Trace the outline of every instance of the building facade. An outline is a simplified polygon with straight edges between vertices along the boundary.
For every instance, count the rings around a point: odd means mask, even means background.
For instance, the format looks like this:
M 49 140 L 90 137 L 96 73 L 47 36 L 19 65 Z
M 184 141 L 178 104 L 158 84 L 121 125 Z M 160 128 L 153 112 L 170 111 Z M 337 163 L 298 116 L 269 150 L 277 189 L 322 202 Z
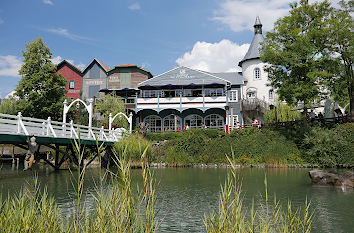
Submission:
M 82 83 L 82 75 L 81 70 L 69 62 L 65 60 L 64 60 L 58 64 L 56 73 L 59 73 L 66 78 L 67 82 L 65 88 L 67 92 L 66 97 L 73 100 L 74 99 L 80 98 L 81 87 Z
M 261 43 L 264 42 L 264 39 L 262 31 L 262 25 L 260 21 L 259 17 L 257 17 L 254 27 L 254 37 L 246 54 L 242 60 L 238 64 L 242 69 L 242 75 L 245 79 L 245 84 L 242 88 L 242 98 L 241 107 L 245 122 L 251 122 L 255 117 L 263 122 L 263 116 L 265 111 L 275 104 L 276 95 L 269 82 L 267 73 L 264 69 L 266 65 L 260 59 L 260 53 Z
M 193 69 L 186 67 L 177 67 L 173 69 L 150 79 L 139 84 L 140 93 L 137 99 L 137 106 L 136 110 L 138 121 L 149 125 L 148 131 L 152 132 L 173 131 L 181 130 L 188 125 L 188 128 L 199 128 L 204 127 L 222 129 L 228 124 L 231 118 L 235 123 L 243 119 L 240 110 L 241 87 L 245 81 L 239 73 L 211 73 Z
M 81 97 L 86 100 L 86 99 L 90 99 L 95 97 L 99 97 L 99 91 L 102 89 L 106 89 L 107 87 L 107 73 L 109 69 L 109 68 L 96 58 L 95 57 L 83 71 L 82 74 L 82 95 Z
M 136 97 L 139 93 L 138 84 L 151 78 L 152 78 L 152 74 L 148 71 L 136 65 L 130 64 L 125 65 L 120 65 L 116 66 L 112 69 L 107 72 L 107 88 L 99 90 L 100 92 L 109 93 L 113 93 L 124 101 L 127 111 L 135 113 L 136 105 Z

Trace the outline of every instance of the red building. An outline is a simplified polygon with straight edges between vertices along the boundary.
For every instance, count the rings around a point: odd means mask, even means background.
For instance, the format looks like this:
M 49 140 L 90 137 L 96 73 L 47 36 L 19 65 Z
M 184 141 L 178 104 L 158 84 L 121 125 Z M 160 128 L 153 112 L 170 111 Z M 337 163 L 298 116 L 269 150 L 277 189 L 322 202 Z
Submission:
M 71 99 L 75 99 L 80 98 L 81 87 L 82 83 L 82 74 L 81 70 L 73 65 L 69 62 L 65 60 L 64 60 L 57 65 L 57 72 L 55 73 L 59 73 L 65 77 L 67 81 L 65 88 L 67 91 L 66 96 Z

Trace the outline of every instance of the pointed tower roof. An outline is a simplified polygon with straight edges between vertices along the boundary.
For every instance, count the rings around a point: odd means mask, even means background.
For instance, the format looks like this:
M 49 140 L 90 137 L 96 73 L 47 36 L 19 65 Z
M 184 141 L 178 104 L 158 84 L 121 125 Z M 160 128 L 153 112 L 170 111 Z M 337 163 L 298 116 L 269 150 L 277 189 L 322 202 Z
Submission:
M 242 63 L 245 61 L 253 59 L 259 59 L 260 57 L 260 53 L 259 51 L 261 46 L 260 43 L 264 41 L 264 38 L 262 34 L 262 25 L 260 20 L 258 16 L 257 15 L 256 20 L 254 26 L 254 37 L 248 50 L 246 54 L 242 60 L 240 61 L 238 65 L 241 67 L 242 67 Z

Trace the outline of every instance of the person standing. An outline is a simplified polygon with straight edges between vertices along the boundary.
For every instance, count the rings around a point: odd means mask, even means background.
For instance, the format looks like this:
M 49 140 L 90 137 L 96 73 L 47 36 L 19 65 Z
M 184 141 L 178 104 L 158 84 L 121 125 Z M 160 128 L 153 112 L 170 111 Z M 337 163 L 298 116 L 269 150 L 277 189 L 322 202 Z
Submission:
M 27 164 L 27 167 L 23 170 L 26 170 L 31 169 L 32 165 L 36 162 L 35 158 L 35 154 L 38 148 L 38 145 L 36 141 L 36 139 L 33 134 L 31 137 L 32 138 L 27 138 L 26 142 L 28 143 L 28 150 L 26 155 L 25 160 Z

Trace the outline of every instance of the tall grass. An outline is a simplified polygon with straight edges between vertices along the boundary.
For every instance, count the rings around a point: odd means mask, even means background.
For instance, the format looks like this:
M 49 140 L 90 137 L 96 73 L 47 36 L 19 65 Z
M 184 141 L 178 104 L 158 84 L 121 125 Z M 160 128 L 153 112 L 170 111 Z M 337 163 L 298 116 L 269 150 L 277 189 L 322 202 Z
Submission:
M 95 209 L 90 212 L 85 208 L 85 204 L 84 181 L 86 169 L 86 165 L 79 163 L 77 171 L 72 173 L 72 184 L 75 190 L 75 196 L 72 198 L 73 202 L 73 215 L 68 218 L 61 218 L 58 207 L 53 198 L 48 196 L 46 189 L 42 193 L 35 178 L 35 184 L 32 190 L 28 189 L 4 200 L 0 197 L 0 232 L 26 232 L 30 233 L 34 232 L 38 233 L 67 232 L 135 232 L 140 232 L 151 233 L 156 232 L 157 228 L 155 217 L 155 184 L 153 176 L 150 171 L 146 157 L 148 148 L 145 148 L 141 156 L 142 172 L 142 187 L 138 193 L 133 192 L 130 173 L 130 165 L 124 154 L 116 157 L 118 172 L 109 171 L 108 175 L 110 184 L 109 188 L 104 188 L 103 181 L 108 174 L 100 175 L 100 183 L 93 194 Z M 80 162 L 83 157 L 83 149 L 79 142 L 75 142 L 75 150 Z M 98 151 L 103 148 L 101 146 Z
M 294 209 L 290 201 L 289 201 L 285 210 L 282 207 L 279 201 L 278 201 L 275 196 L 273 201 L 269 200 L 267 185 L 267 179 L 264 180 L 265 186 L 265 193 L 263 199 L 258 206 L 253 205 L 248 211 L 243 205 L 243 200 L 241 183 L 240 183 L 234 162 L 228 157 L 229 162 L 231 166 L 230 171 L 232 172 L 228 176 L 226 183 L 221 188 L 221 192 L 219 198 L 218 209 L 212 213 L 204 217 L 204 221 L 206 232 L 220 233 L 221 232 L 276 232 L 310 232 L 311 229 L 312 215 L 309 211 L 310 204 L 307 201 L 302 209 L 298 208 Z

